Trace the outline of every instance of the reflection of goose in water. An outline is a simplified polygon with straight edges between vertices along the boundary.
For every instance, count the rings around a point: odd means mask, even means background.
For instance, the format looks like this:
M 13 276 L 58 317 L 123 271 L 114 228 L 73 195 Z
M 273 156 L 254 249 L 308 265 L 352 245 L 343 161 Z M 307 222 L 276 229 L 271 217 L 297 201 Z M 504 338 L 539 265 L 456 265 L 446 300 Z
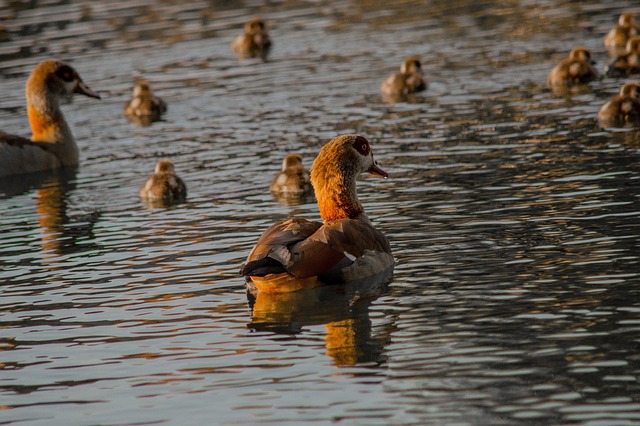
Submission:
M 55 257 L 82 251 L 95 250 L 95 244 L 87 242 L 93 240 L 93 229 L 100 217 L 100 212 L 93 212 L 79 215 L 69 216 L 67 212 L 68 202 L 68 194 L 75 189 L 75 180 L 76 172 L 75 168 L 63 168 L 52 171 L 14 176 L 0 177 L 0 193 L 6 198 L 22 194 L 35 189 L 35 200 L 42 245 L 42 251 L 46 257 Z M 78 241 L 82 241 L 82 245 L 78 245 Z
M 252 317 L 249 327 L 256 330 L 267 330 L 277 333 L 292 334 L 303 333 L 304 327 L 324 324 L 326 328 L 325 345 L 328 355 L 333 358 L 335 364 L 339 366 L 363 363 L 383 363 L 384 348 L 388 342 L 389 336 L 372 337 L 372 324 L 369 315 L 369 307 L 374 300 L 388 290 L 388 285 L 381 283 L 388 282 L 391 276 L 391 271 L 387 271 L 383 277 L 372 277 L 368 280 L 339 286 L 335 285 L 302 290 L 297 292 L 281 293 L 248 292 L 249 303 L 252 310 Z

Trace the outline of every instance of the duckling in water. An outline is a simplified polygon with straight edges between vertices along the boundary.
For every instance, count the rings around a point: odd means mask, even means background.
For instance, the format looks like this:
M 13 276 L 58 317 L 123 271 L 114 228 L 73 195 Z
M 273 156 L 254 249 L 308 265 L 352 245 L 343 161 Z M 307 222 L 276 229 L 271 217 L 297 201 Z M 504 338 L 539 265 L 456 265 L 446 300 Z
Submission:
M 261 19 L 255 19 L 246 23 L 244 27 L 244 32 L 238 36 L 231 44 L 231 48 L 237 55 L 238 59 L 255 58 L 260 58 L 265 62 L 272 46 L 272 43 L 266 28 L 265 22 Z
M 631 74 L 640 73 L 640 36 L 635 36 L 628 40 L 625 53 L 614 58 L 607 67 L 605 72 L 608 77 L 622 77 Z
M 162 114 L 166 113 L 167 109 L 166 103 L 160 98 L 154 95 L 151 90 L 148 81 L 144 80 L 138 80 L 134 86 L 132 98 L 126 102 L 123 109 L 124 113 L 129 119 L 137 124 L 145 126 L 149 125 L 153 122 L 161 119 Z
M 139 195 L 144 201 L 152 202 L 155 205 L 164 206 L 179 203 L 185 201 L 187 193 L 186 186 L 180 177 L 177 176 L 173 163 L 169 160 L 161 160 L 156 165 L 154 174 L 150 176 L 140 190 Z
M 99 95 L 87 86 L 76 71 L 70 65 L 51 58 L 40 63 L 35 67 L 27 81 L 26 88 L 27 111 L 32 134 L 31 139 L 0 132 L 0 176 L 19 174 L 56 169 L 57 168 L 77 165 L 79 161 L 79 152 L 74 138 L 60 108 L 60 100 L 78 94 L 100 99 Z
M 311 167 L 311 179 L 323 223 L 310 221 L 295 217 L 273 225 L 264 232 L 249 255 L 241 273 L 260 291 L 268 293 L 281 293 L 319 286 L 325 283 L 343 283 L 354 282 L 393 270 L 394 262 L 389 243 L 385 235 L 373 226 L 357 197 L 356 178 L 365 172 L 384 177 L 389 175 L 375 162 L 368 140 L 360 135 L 343 135 L 335 138 L 323 147 Z
M 275 176 L 270 185 L 270 191 L 276 195 L 301 195 L 310 192 L 312 188 L 308 171 L 304 167 L 302 163 L 302 157 L 298 154 L 290 154 L 284 157 L 282 165 L 282 170 Z
M 608 49 L 612 56 L 617 56 L 625 53 L 628 40 L 633 37 L 639 35 L 640 31 L 640 27 L 635 20 L 635 17 L 633 13 L 623 13 L 619 18 L 617 23 L 605 36 L 603 42 L 604 46 Z
M 423 77 L 420 58 L 416 55 L 405 58 L 401 66 L 400 71 L 393 74 L 381 83 L 381 92 L 385 95 L 406 95 L 422 91 L 427 89 L 428 83 Z
M 632 123 L 637 124 L 640 119 L 640 84 L 637 82 L 627 82 L 621 88 L 619 94 L 610 98 L 599 110 L 598 117 L 604 127 L 617 127 L 622 126 L 628 123 Z
M 552 86 L 563 85 L 569 86 L 574 85 L 580 85 L 588 83 L 597 77 L 597 73 L 593 66 L 595 63 L 591 58 L 591 53 L 586 47 L 576 47 L 570 51 L 569 56 L 563 60 L 550 71 L 547 78 L 548 84 Z

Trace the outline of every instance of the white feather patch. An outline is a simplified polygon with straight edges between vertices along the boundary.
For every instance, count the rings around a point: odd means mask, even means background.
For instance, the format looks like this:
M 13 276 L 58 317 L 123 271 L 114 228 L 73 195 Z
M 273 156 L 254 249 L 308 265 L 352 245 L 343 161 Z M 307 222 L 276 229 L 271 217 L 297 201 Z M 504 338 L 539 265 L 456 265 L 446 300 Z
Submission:
M 286 246 L 277 246 L 272 249 L 269 256 L 270 257 L 278 261 L 283 265 L 288 265 L 291 260 L 291 254 Z

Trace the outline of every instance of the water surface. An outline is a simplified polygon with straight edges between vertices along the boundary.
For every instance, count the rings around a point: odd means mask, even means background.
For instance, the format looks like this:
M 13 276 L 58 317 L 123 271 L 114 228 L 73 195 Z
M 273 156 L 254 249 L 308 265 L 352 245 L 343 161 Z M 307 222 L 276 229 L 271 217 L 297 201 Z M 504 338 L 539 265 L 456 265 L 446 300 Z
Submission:
M 0 115 L 2 130 L 28 136 L 23 85 L 33 65 L 50 56 L 69 60 L 103 100 L 80 98 L 62 107 L 82 151 L 79 168 L 0 182 L 0 342 L 0 423 L 13 425 L 250 424 L 545 424 L 624 425 L 640 423 L 639 347 L 640 140 L 636 129 L 600 129 L 596 112 L 626 79 L 599 79 L 582 92 L 561 96 L 544 86 L 547 72 L 577 44 L 591 48 L 600 71 L 609 60 L 601 39 L 630 3 L 622 1 L 470 1 L 382 3 L 370 1 L 329 2 L 52 1 L 0 4 L 0 15 L 11 39 L 0 43 Z M 299 151 L 308 167 L 323 144 L 336 135 L 353 131 L 367 137 L 390 179 L 365 176 L 359 181 L 359 195 L 373 223 L 388 236 L 398 263 L 388 286 L 328 288 L 281 296 L 247 296 L 239 269 L 258 236 L 268 225 L 292 215 L 319 219 L 313 197 L 293 204 L 278 202 L 267 190 L 286 153 Z M 160 158 L 170 158 L 190 190 L 187 203 L 167 209 L 148 209 L 137 197 L 137 191 Z M 430 90 L 397 103 L 380 97 L 379 84 L 409 54 L 420 54 Z M 268 21 L 275 47 L 269 62 L 237 61 L 228 48 L 244 21 L 258 15 Z M 138 128 L 122 116 L 122 107 L 139 75 L 169 104 L 166 120 Z

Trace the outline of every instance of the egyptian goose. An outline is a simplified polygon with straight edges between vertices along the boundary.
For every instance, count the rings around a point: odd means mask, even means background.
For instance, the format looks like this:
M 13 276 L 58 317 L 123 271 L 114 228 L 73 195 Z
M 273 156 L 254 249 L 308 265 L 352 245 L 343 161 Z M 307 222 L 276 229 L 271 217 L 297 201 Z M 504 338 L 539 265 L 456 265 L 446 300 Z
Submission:
M 27 112 L 32 134 L 31 139 L 0 132 L 0 176 L 3 176 L 50 170 L 62 167 L 78 165 L 79 160 L 79 151 L 70 129 L 60 109 L 60 98 L 68 98 L 73 94 L 80 94 L 90 97 L 100 99 L 99 95 L 88 87 L 72 67 L 58 60 L 50 59 L 40 63 L 35 67 L 27 81 L 26 88 Z
M 356 178 L 365 171 L 385 178 L 389 175 L 375 162 L 368 140 L 360 135 L 343 135 L 335 138 L 322 148 L 311 168 L 311 179 L 323 223 L 310 221 L 295 217 L 273 225 L 264 232 L 249 255 L 240 273 L 260 291 L 270 293 L 279 293 L 314 287 L 327 283 L 344 283 L 358 281 L 393 269 L 394 261 L 388 240 L 381 232 L 374 228 L 357 197 Z
M 547 81 L 551 86 L 558 85 L 564 85 L 568 86 L 585 84 L 596 78 L 597 74 L 593 66 L 595 62 L 591 60 L 591 53 L 586 47 L 576 47 L 571 50 L 568 57 L 563 60 L 552 69 L 548 75 Z
M 624 53 L 628 40 L 633 37 L 639 35 L 640 28 L 635 20 L 635 17 L 633 13 L 625 13 L 620 15 L 617 23 L 605 36 L 603 42 L 604 46 L 614 55 L 618 55 Z
M 169 160 L 162 160 L 157 163 L 154 172 L 147 180 L 140 190 L 139 195 L 143 200 L 162 206 L 183 202 L 186 198 L 186 186 L 180 177 L 175 172 L 174 164 Z
M 637 82 L 627 82 L 621 88 L 619 94 L 614 96 L 600 108 L 598 115 L 599 119 L 605 127 L 611 127 L 623 125 L 629 122 L 637 123 L 640 118 L 640 84 Z
M 628 40 L 625 53 L 614 58 L 607 67 L 605 72 L 608 77 L 620 77 L 630 75 L 628 74 L 640 73 L 640 36 L 635 36 Z
M 284 157 L 282 165 L 282 169 L 273 179 L 270 185 L 270 191 L 276 195 L 301 195 L 310 192 L 312 188 L 308 171 L 304 167 L 302 163 L 302 157 L 298 154 L 290 154 Z
M 160 98 L 154 95 L 151 90 L 150 85 L 147 80 L 137 80 L 134 86 L 132 98 L 126 102 L 123 109 L 126 116 L 132 121 L 141 125 L 150 125 L 152 122 L 160 120 L 162 114 L 167 111 L 166 103 Z
M 265 22 L 261 19 L 253 19 L 245 24 L 243 33 L 237 36 L 231 44 L 231 48 L 237 55 L 239 59 L 254 58 L 260 58 L 265 62 L 271 49 L 272 43 L 266 28 Z
M 400 71 L 393 74 L 381 83 L 381 92 L 385 95 L 406 95 L 422 91 L 428 88 L 428 83 L 423 77 L 420 58 L 414 55 L 405 58 L 401 66 Z

